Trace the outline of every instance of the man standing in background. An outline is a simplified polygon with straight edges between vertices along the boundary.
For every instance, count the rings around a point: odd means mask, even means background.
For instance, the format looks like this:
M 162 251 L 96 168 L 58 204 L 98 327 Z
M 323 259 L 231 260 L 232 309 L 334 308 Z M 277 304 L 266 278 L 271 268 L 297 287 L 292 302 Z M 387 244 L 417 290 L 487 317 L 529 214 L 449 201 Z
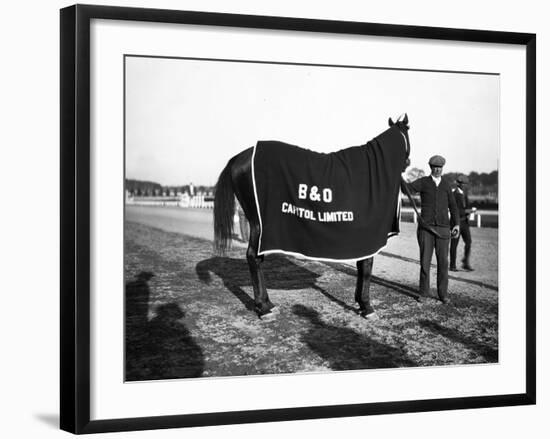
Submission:
M 468 218 L 469 214 L 473 211 L 469 207 L 468 195 L 466 189 L 469 182 L 467 176 L 463 175 L 459 175 L 456 181 L 457 187 L 453 192 L 458 209 L 460 224 L 460 234 L 452 238 L 450 250 L 450 271 L 457 271 L 456 264 L 457 249 L 460 237 L 461 236 L 464 242 L 464 255 L 462 261 L 462 268 L 467 271 L 473 271 L 473 270 L 470 264 L 471 242 L 472 242 Z
M 420 193 L 421 201 L 421 217 L 417 231 L 417 237 L 420 250 L 420 261 L 419 302 L 430 296 L 430 269 L 433 252 L 435 248 L 437 264 L 437 290 L 439 299 L 444 303 L 448 303 L 448 270 L 449 242 L 451 235 L 451 227 L 453 236 L 458 235 L 460 231 L 457 204 L 450 185 L 441 177 L 445 159 L 437 155 L 430 158 L 429 163 L 431 170 L 430 176 L 420 178 L 406 185 L 411 192 Z

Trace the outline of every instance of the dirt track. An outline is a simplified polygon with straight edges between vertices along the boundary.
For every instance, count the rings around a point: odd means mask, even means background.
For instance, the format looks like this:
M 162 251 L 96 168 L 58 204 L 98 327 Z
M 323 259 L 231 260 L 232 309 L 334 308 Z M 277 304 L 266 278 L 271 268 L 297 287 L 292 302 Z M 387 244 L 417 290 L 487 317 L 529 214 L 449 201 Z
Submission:
M 326 264 L 283 257 L 268 257 L 264 264 L 270 299 L 278 305 L 279 315 L 271 321 L 262 321 L 251 311 L 253 295 L 242 245 L 234 248 L 228 257 L 213 257 L 212 252 L 210 211 L 132 207 L 127 210 L 126 239 L 127 380 L 297 372 L 498 362 L 497 229 L 473 229 L 473 262 L 477 271 L 452 273 L 450 284 L 453 306 L 441 305 L 435 299 L 420 306 L 412 297 L 416 291 L 418 279 L 417 247 L 413 224 L 402 224 L 402 231 L 375 260 L 372 300 L 378 319 L 365 321 L 356 314 L 353 299 L 355 276 L 353 267 L 341 264 Z

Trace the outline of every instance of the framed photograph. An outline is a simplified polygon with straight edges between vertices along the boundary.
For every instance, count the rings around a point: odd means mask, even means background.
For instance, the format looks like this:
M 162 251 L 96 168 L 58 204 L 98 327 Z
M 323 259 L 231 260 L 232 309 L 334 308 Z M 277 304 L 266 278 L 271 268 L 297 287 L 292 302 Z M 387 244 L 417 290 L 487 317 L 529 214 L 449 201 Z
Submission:
M 535 34 L 519 33 L 214 13 L 78 5 L 61 9 L 61 428 L 73 434 L 535 404 L 535 198 Z

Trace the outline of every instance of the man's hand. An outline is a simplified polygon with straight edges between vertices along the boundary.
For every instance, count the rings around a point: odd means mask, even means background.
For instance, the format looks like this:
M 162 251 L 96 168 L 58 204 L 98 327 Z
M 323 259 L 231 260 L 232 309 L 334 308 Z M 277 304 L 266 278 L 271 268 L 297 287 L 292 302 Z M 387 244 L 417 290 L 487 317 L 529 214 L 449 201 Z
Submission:
M 457 238 L 459 236 L 460 232 L 460 227 L 461 226 L 457 225 L 452 228 L 451 235 L 452 238 Z

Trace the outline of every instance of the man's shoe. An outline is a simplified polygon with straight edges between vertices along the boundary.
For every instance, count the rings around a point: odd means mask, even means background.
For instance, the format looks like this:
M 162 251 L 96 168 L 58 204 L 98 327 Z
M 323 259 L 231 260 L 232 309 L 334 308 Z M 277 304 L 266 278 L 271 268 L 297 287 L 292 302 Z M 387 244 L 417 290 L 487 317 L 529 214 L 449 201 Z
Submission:
M 426 299 L 426 297 L 422 295 L 418 295 L 416 298 L 417 302 L 420 304 L 425 303 Z
M 447 305 L 451 304 L 451 302 L 450 298 L 446 297 L 439 300 L 444 304 L 448 304 Z
M 471 266 L 467 264 L 463 264 L 462 267 L 465 271 L 474 271 L 474 270 Z
M 456 272 L 459 270 L 454 266 L 453 266 L 448 269 L 451 271 Z

